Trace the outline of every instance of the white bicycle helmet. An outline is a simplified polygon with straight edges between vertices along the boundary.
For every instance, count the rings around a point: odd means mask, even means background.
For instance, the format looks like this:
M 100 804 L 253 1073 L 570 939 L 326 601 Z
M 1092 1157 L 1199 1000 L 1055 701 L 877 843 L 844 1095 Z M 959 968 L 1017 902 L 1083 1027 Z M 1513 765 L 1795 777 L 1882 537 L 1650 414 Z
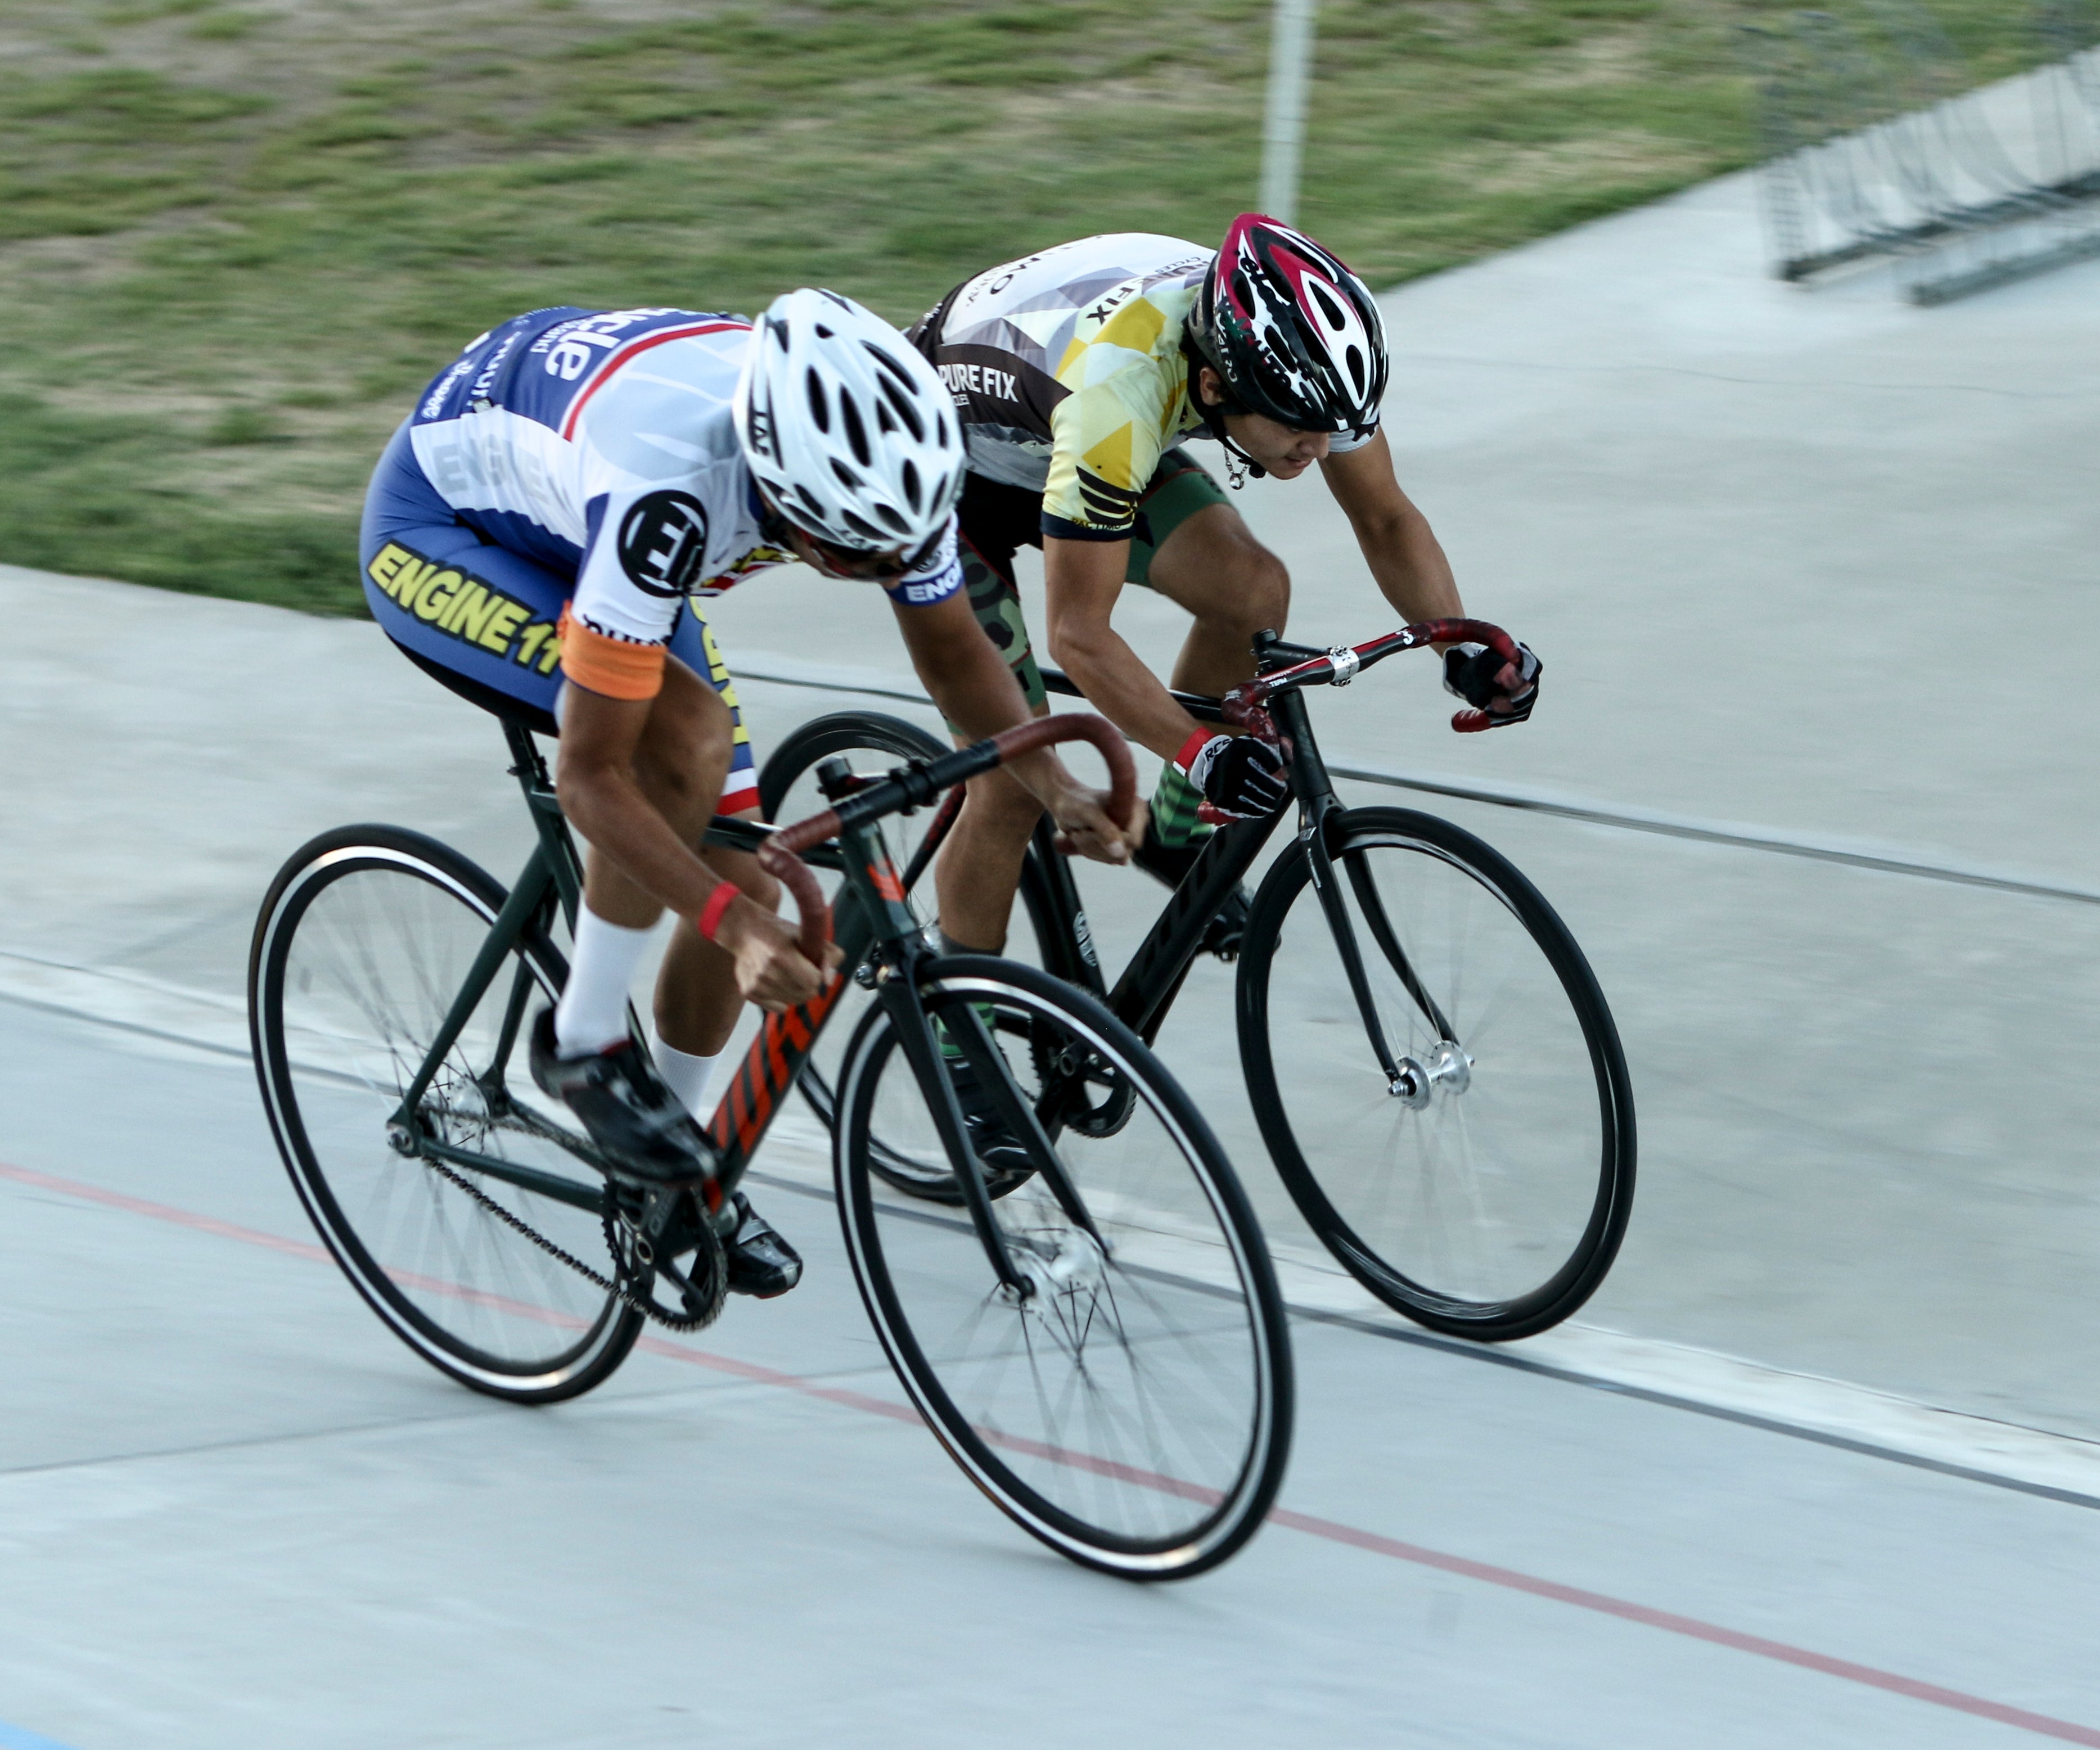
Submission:
M 806 535 L 833 546 L 864 551 L 920 549 L 942 534 L 964 483 L 967 460 L 949 392 L 929 363 L 895 329 L 857 302 L 831 291 L 804 288 L 777 298 L 757 322 L 736 393 L 733 417 L 744 455 L 762 491 L 779 512 Z

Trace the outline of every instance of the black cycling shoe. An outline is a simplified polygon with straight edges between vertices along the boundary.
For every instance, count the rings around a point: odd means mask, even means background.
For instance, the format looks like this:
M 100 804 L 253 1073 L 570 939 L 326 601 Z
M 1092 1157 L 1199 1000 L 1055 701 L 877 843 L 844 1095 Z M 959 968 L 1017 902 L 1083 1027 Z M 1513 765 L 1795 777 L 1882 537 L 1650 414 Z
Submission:
M 723 1240 L 727 1263 L 726 1286 L 730 1291 L 763 1300 L 784 1294 L 797 1285 L 802 1275 L 803 1262 L 792 1247 L 756 1212 L 743 1193 L 736 1192 L 731 1199 L 738 1224 Z
M 711 1170 L 701 1133 L 689 1113 L 658 1077 L 641 1048 L 630 1038 L 589 1056 L 567 1059 L 558 1055 L 551 1007 L 537 1016 L 531 1036 L 529 1061 L 533 1080 L 543 1091 L 565 1102 L 593 1140 L 639 1177 L 664 1181 L 704 1177 Z
M 973 1153 L 986 1170 L 988 1190 L 996 1196 L 1024 1180 L 1034 1169 L 1026 1145 L 1013 1133 L 966 1058 L 946 1058 L 946 1069 L 963 1113 L 966 1131 Z
M 1208 840 L 1201 840 L 1176 846 L 1167 846 L 1158 837 L 1156 823 L 1149 820 L 1144 840 L 1132 857 L 1137 866 L 1169 887 L 1178 887 L 1193 866 Z M 1225 962 L 1236 960 L 1243 939 L 1251 902 L 1245 888 L 1237 886 L 1207 928 L 1200 947 Z

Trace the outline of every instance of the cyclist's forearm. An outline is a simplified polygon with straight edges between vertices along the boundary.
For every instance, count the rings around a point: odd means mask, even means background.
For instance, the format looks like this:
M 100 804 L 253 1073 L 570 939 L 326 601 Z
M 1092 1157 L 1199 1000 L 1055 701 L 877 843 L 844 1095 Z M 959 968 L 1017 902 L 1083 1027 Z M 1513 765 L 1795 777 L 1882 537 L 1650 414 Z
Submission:
M 661 906 L 686 919 L 699 915 L 721 878 L 708 867 L 642 791 L 631 774 L 613 767 L 578 773 L 565 769 L 558 787 L 562 809 L 578 833 L 634 885 Z
M 1060 628 L 1053 622 L 1049 636 L 1050 652 L 1093 707 L 1129 737 L 1165 759 L 1172 760 L 1200 726 L 1111 627 L 1092 625 L 1081 631 Z
M 1381 593 L 1405 624 L 1464 615 L 1463 605 L 1449 562 L 1425 517 L 1410 506 L 1405 512 L 1357 531 L 1363 553 Z

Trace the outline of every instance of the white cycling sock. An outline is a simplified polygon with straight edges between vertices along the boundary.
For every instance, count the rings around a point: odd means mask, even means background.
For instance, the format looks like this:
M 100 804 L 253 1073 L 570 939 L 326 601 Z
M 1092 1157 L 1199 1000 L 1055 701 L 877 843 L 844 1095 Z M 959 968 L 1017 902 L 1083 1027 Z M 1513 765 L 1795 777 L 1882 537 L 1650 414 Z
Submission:
M 629 928 L 600 918 L 585 906 L 579 910 L 568 980 L 556 1007 L 554 1026 L 558 1050 L 563 1057 L 585 1056 L 613 1046 L 629 1036 L 627 1010 L 630 986 L 643 953 L 654 933 L 654 928 Z
M 721 1053 L 703 1056 L 685 1052 L 666 1043 L 659 1034 L 652 1034 L 651 1052 L 660 1077 L 696 1121 L 704 1121 L 712 1113 L 704 1104 Z

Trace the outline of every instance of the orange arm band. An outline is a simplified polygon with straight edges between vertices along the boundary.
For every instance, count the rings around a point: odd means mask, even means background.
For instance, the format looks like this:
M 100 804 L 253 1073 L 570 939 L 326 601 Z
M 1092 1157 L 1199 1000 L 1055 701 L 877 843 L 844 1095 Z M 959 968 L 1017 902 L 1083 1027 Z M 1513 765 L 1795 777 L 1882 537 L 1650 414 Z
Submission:
M 604 635 L 576 621 L 565 606 L 557 631 L 562 644 L 561 667 L 566 677 L 595 693 L 620 700 L 647 700 L 660 692 L 666 653 L 662 645 L 634 643 Z

